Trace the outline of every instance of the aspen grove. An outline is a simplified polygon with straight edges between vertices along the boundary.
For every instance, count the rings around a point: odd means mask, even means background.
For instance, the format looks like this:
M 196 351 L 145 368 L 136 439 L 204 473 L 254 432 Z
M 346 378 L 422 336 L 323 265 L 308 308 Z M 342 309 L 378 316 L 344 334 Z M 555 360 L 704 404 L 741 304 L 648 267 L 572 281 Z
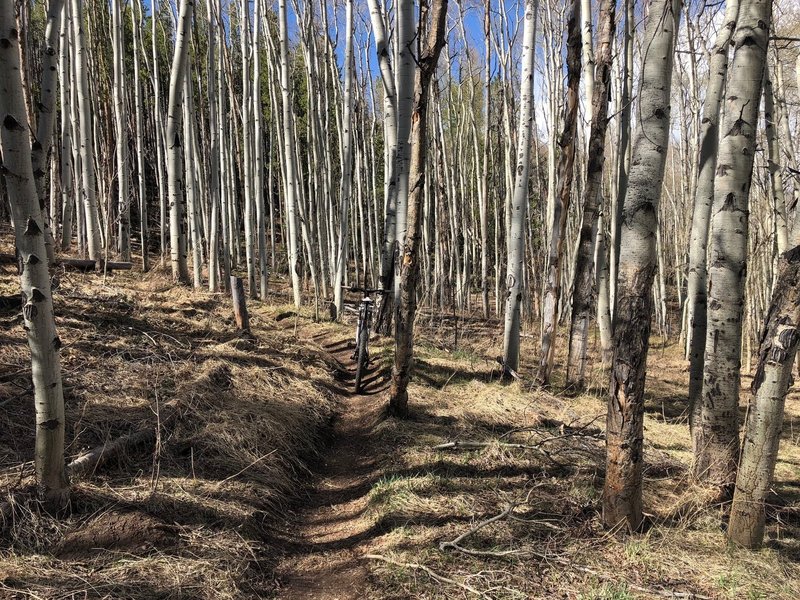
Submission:
M 714 541 L 740 549 L 799 548 L 780 528 L 800 512 L 800 499 L 776 490 L 776 465 L 796 444 L 793 387 L 800 363 L 800 153 L 800 6 L 794 0 L 232 0 L 0 0 L 0 275 L 0 314 L 8 328 L 0 344 L 28 343 L 24 364 L 0 362 L 0 414 L 26 401 L 33 420 L 16 434 L 33 440 L 29 454 L 0 439 L 3 524 L 35 519 L 38 510 L 58 524 L 86 504 L 86 487 L 106 461 L 144 452 L 155 466 L 195 409 L 152 393 L 144 419 L 158 419 L 139 432 L 94 424 L 77 381 L 91 373 L 65 351 L 81 348 L 69 303 L 101 298 L 121 280 L 142 290 L 132 306 L 163 293 L 190 300 L 183 329 L 150 331 L 146 318 L 123 323 L 159 352 L 176 340 L 175 356 L 141 359 L 146 381 L 190 347 L 189 362 L 215 358 L 230 372 L 263 359 L 263 377 L 283 376 L 321 359 L 338 401 L 328 420 L 335 439 L 361 440 L 337 450 L 299 450 L 283 463 L 297 490 L 316 456 L 372 454 L 379 465 L 395 451 L 362 441 L 361 417 L 405 428 L 397 448 L 419 443 L 434 400 L 454 385 L 478 416 L 485 396 L 512 403 L 508 427 L 475 436 L 454 418 L 428 452 L 536 454 L 545 466 L 515 487 L 497 519 L 476 509 L 468 520 L 475 528 L 460 537 L 444 532 L 431 547 L 468 559 L 481 577 L 446 576 L 415 558 L 409 563 L 369 546 L 357 560 L 420 574 L 445 597 L 622 597 L 553 584 L 504 596 L 480 562 L 528 557 L 567 571 L 572 557 L 519 543 L 499 552 L 487 524 L 519 518 L 546 469 L 576 469 L 573 458 L 548 451 L 550 441 L 599 444 L 589 464 L 598 499 L 587 504 L 598 529 L 624 540 L 646 539 L 706 510 L 719 524 Z M 672 519 L 652 516 L 671 501 L 653 491 L 653 456 L 671 449 L 650 422 L 654 397 L 666 422 L 684 432 L 689 446 L 669 457 L 699 499 Z M 536 442 L 514 436 L 532 429 L 526 412 L 589 398 L 603 403 L 603 415 L 579 426 L 565 418 L 551 438 Z M 252 597 L 365 597 L 360 567 L 344 568 L 323 593 L 312 583 L 287 583 Z M 269 440 L 217 484 L 243 481 L 300 442 L 271 449 Z M 629 594 L 704 598 L 709 590 L 649 579 L 625 586 Z M 447 365 L 443 382 L 431 375 L 432 351 L 454 360 L 468 348 L 478 356 L 468 367 Z M 205 457 L 192 440 L 181 447 L 195 479 Z M 387 575 L 402 590 L 374 597 L 412 597 L 427 591 Z M 364 489 L 391 488 L 394 476 L 380 470 Z M 301 375 L 293 389 L 322 389 L 321 379 Z M 31 490 L 11 481 L 30 463 Z M 304 505 L 292 491 L 268 506 Z M 465 538 L 480 531 L 486 544 L 470 551 Z M 104 432 L 96 445 L 78 441 L 86 431 Z M 182 334 L 203 323 L 203 334 L 184 343 Z M 151 494 L 157 494 L 160 469 L 152 465 Z M 612 585 L 590 565 L 581 574 Z M 1 387 L 26 376 L 23 390 Z M 346 337 L 337 351 L 331 331 Z M 106 335 L 100 316 L 91 330 Z M 475 360 L 487 372 L 472 376 Z

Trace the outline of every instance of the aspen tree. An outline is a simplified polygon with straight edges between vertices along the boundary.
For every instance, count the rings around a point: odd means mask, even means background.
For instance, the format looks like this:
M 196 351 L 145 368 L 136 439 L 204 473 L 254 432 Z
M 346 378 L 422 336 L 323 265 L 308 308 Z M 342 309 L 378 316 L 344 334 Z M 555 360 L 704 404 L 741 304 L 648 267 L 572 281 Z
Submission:
M 594 272 L 595 265 L 594 261 L 597 218 L 602 190 L 602 178 L 605 159 L 605 140 L 607 125 L 608 100 L 610 85 L 610 77 L 615 20 L 615 3 L 606 0 L 601 3 L 599 40 L 596 64 L 596 77 L 593 85 L 592 116 L 586 171 L 586 181 L 582 195 L 582 220 L 580 228 L 575 269 L 567 369 L 567 384 L 579 387 L 584 385 L 589 324 L 596 295 Z
M 670 93 L 675 40 L 680 18 L 680 0 L 650 0 L 643 47 L 639 110 L 639 124 L 634 136 L 628 189 L 623 206 L 617 303 L 613 342 L 614 351 L 607 419 L 606 472 L 603 494 L 603 520 L 610 528 L 622 523 L 630 530 L 638 530 L 642 522 L 642 494 L 644 389 L 652 312 L 652 287 L 657 261 L 655 243 L 656 221 L 668 150 L 670 127 Z
M 250 69 L 250 57 L 253 51 L 251 40 L 249 0 L 242 0 L 240 4 L 240 13 L 241 21 L 239 25 L 241 48 L 241 83 L 242 87 L 241 108 L 242 138 L 242 179 L 240 184 L 244 189 L 244 217 L 245 251 L 249 296 L 253 298 L 257 298 L 257 289 L 255 255 L 256 246 L 254 234 L 255 218 L 254 204 L 253 123 L 252 86 L 254 88 L 253 75 Z
M 299 308 L 301 302 L 300 277 L 300 268 L 297 244 L 297 203 L 298 186 L 296 177 L 297 167 L 295 145 L 295 136 L 291 103 L 291 92 L 289 74 L 288 30 L 286 0 L 279 0 L 279 27 L 280 47 L 281 83 L 283 114 L 283 159 L 285 174 L 285 201 L 288 224 L 288 247 L 289 269 L 292 282 L 294 305 Z
M 169 94 L 169 102 L 167 118 L 166 135 L 170 220 L 170 244 L 172 275 L 174 280 L 183 284 L 189 284 L 190 280 L 188 269 L 186 226 L 184 220 L 186 204 L 181 174 L 181 151 L 187 140 L 181 140 L 180 122 L 182 111 L 184 80 L 187 76 L 188 53 L 194 4 L 194 0 L 182 0 L 176 32 L 176 39 L 170 77 Z
M 115 0 L 111 1 L 112 23 L 113 71 L 114 75 L 113 88 L 113 98 L 115 125 L 117 190 L 118 248 L 122 261 L 130 261 L 130 218 L 128 156 L 127 121 L 126 103 L 127 99 L 126 85 L 126 76 L 124 70 L 124 24 L 122 18 L 122 8 L 123 0 Z
M 62 206 L 62 215 L 60 248 L 65 251 L 70 248 L 72 240 L 74 200 L 73 196 L 74 182 L 74 166 L 72 160 L 72 119 L 73 109 L 71 101 L 70 81 L 69 40 L 69 3 L 63 3 L 62 16 L 60 26 L 59 60 L 59 100 L 61 112 L 60 126 L 60 183 Z
M 749 196 L 755 152 L 755 135 L 765 67 L 771 7 L 771 0 L 742 0 L 733 42 L 735 49 L 727 86 L 714 185 L 711 229 L 713 233 L 709 267 L 708 321 L 706 339 L 701 413 L 694 425 L 695 476 L 722 487 L 727 494 L 734 482 L 739 453 L 738 413 L 740 382 L 742 321 L 747 250 Z
M 57 82 L 59 55 L 58 45 L 63 9 L 63 0 L 49 0 L 46 10 L 45 46 L 42 58 L 40 92 L 36 122 L 36 136 L 32 144 L 32 166 L 41 208 L 44 212 L 44 197 L 46 190 L 44 183 L 47 162 L 49 159 L 56 114 Z M 51 220 L 55 215 L 51 214 L 49 219 L 45 217 L 45 239 L 48 260 L 52 259 L 53 251 L 53 234 L 51 230 Z
M 167 223 L 168 217 L 168 184 L 165 185 L 164 161 L 163 150 L 166 145 L 165 140 L 163 106 L 162 108 L 160 79 L 158 66 L 157 43 L 157 29 L 156 29 L 159 0 L 151 0 L 151 21 L 152 61 L 151 76 L 153 88 L 153 114 L 156 154 L 156 171 L 159 194 L 159 242 L 162 266 L 164 265 L 169 246 L 168 227 Z
M 542 320 L 541 350 L 537 380 L 544 385 L 549 384 L 554 364 L 558 305 L 560 293 L 562 247 L 565 236 L 571 198 L 574 168 L 581 69 L 581 5 L 586 0 L 572 0 L 567 26 L 567 85 L 563 119 L 563 128 L 559 143 L 561 150 L 558 167 L 558 188 L 555 199 L 547 260 L 545 292 L 543 301 Z
M 253 121 L 254 165 L 254 196 L 256 212 L 256 222 L 258 242 L 258 271 L 259 293 L 262 301 L 266 301 L 268 277 L 264 187 L 264 164 L 263 113 L 261 73 L 262 0 L 255 0 L 254 7 L 253 41 L 254 51 Z
M 393 306 L 395 313 L 395 319 L 399 318 L 401 288 L 400 287 L 400 258 L 404 245 L 407 227 L 407 212 L 409 192 L 409 173 L 411 116 L 413 108 L 413 101 L 415 69 L 415 57 L 412 52 L 416 33 L 414 26 L 414 0 L 397 0 L 396 17 L 397 37 L 396 52 L 398 57 L 395 87 L 397 94 L 397 173 L 395 227 L 394 239 L 392 240 L 394 269 L 393 278 Z M 396 325 L 394 334 L 398 336 L 398 326 Z
M 709 60 L 709 78 L 704 102 L 700 146 L 700 163 L 692 218 L 687 285 L 687 316 L 689 328 L 687 343 L 690 375 L 689 383 L 690 427 L 694 429 L 701 407 L 707 315 L 707 248 L 711 211 L 714 194 L 714 176 L 717 166 L 720 112 L 728 68 L 729 49 L 736 25 L 740 0 L 726 0 L 724 23 L 719 32 Z
M 143 50 L 143 43 L 141 29 L 141 25 L 143 18 L 142 0 L 133 0 L 131 11 L 131 18 L 133 38 L 134 94 L 134 102 L 136 134 L 135 144 L 136 152 L 137 178 L 137 189 L 142 260 L 142 267 L 143 271 L 149 270 L 149 255 L 148 251 L 149 239 L 148 207 L 145 184 L 145 169 L 144 148 L 145 138 L 142 88 L 140 66 L 140 54 Z
M 506 306 L 504 332 L 504 343 L 503 364 L 505 371 L 517 371 L 519 367 L 521 306 L 524 291 L 523 272 L 525 241 L 525 223 L 528 205 L 528 185 L 530 169 L 530 150 L 534 116 L 533 111 L 533 99 L 536 28 L 538 12 L 538 0 L 526 0 L 524 22 L 522 54 L 522 66 L 520 76 L 521 96 L 520 101 L 516 172 L 511 205 L 511 214 L 507 245 Z
M 92 114 L 90 106 L 87 55 L 82 22 L 83 13 L 81 0 L 70 0 L 72 28 L 75 59 L 73 71 L 76 80 L 73 86 L 77 91 L 77 104 L 79 115 L 79 137 L 78 144 L 80 150 L 84 222 L 89 259 L 96 261 L 101 261 L 102 244 L 99 213 L 96 196 L 95 162 L 92 154 L 94 150 L 94 133 L 92 125 Z
M 423 205 L 428 141 L 427 122 L 430 83 L 435 73 L 440 53 L 445 43 L 445 33 L 448 0 L 433 0 L 430 6 L 424 3 L 420 7 L 418 38 L 427 33 L 418 43 L 417 66 L 414 83 L 411 121 L 412 125 L 410 143 L 411 151 L 408 210 L 408 229 L 403 246 L 399 281 L 401 293 L 396 315 L 396 340 L 395 357 L 390 390 L 389 413 L 404 418 L 408 413 L 408 385 L 410 381 L 413 358 L 414 319 L 416 315 L 418 283 L 420 271 Z M 404 92 L 399 84 L 398 91 L 402 99 Z
M 343 104 L 341 127 L 343 137 L 341 162 L 342 176 L 339 191 L 340 204 L 339 215 L 340 215 L 338 245 L 336 259 L 335 277 L 333 283 L 336 318 L 340 319 L 343 306 L 342 284 L 348 261 L 347 244 L 352 187 L 352 144 L 353 140 L 352 127 L 352 97 L 354 61 L 353 56 L 353 0 L 346 0 L 346 13 Z
M 69 491 L 64 460 L 65 414 L 59 352 L 61 343 L 56 333 L 51 289 L 44 235 L 44 216 L 40 207 L 32 166 L 30 140 L 20 74 L 19 38 L 14 16 L 13 0 L 0 0 L 0 148 L 2 152 L 3 174 L 11 207 L 16 244 L 20 259 L 23 306 L 22 312 L 30 350 L 36 419 L 36 435 L 34 461 L 39 495 L 51 509 L 61 509 L 67 502 Z

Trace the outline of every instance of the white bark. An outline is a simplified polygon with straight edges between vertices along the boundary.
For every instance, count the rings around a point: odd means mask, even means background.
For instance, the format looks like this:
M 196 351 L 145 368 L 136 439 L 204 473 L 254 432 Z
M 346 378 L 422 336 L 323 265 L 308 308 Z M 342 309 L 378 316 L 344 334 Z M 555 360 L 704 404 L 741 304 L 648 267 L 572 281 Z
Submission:
M 14 15 L 13 0 L 1 0 L 0 5 L 0 94 L 0 147 L 2 151 L 5 183 L 11 206 L 16 243 L 23 269 L 20 278 L 23 297 L 23 315 L 30 351 L 36 415 L 36 436 L 34 460 L 39 491 L 43 500 L 53 508 L 63 508 L 69 491 L 64 464 L 64 443 L 65 417 L 59 351 L 61 343 L 56 334 L 49 272 L 45 246 L 43 213 L 40 208 L 32 167 L 30 142 L 20 74 L 19 43 Z
M 710 254 L 708 320 L 705 349 L 702 407 L 699 420 L 694 428 L 695 476 L 726 488 L 733 484 L 739 455 L 738 414 L 740 382 L 742 323 L 747 253 L 749 195 L 755 151 L 755 141 L 766 56 L 771 0 L 743 0 L 734 37 L 735 50 L 726 92 L 726 98 L 719 145 L 712 211 L 712 245 Z
M 174 280 L 187 285 L 190 280 L 188 271 L 186 227 L 184 221 L 186 201 L 181 179 L 182 164 L 181 159 L 181 150 L 186 140 L 182 144 L 180 126 L 184 81 L 187 76 L 188 51 L 191 33 L 191 26 L 194 4 L 193 0 L 182 0 L 176 33 L 176 40 L 170 78 L 166 137 L 170 219 L 170 243 L 172 274 Z
M 288 222 L 288 248 L 289 266 L 295 306 L 299 307 L 302 301 L 300 286 L 300 268 L 298 253 L 297 214 L 297 167 L 295 149 L 295 138 L 291 100 L 291 92 L 289 74 L 289 64 L 287 11 L 286 0 L 279 0 L 279 24 L 281 67 L 281 80 L 283 115 L 284 140 L 284 151 L 283 155 L 285 174 L 286 210 Z
M 354 63 L 353 58 L 353 0 L 346 0 L 345 54 L 343 100 L 344 104 L 341 127 L 343 136 L 342 168 L 342 177 L 339 190 L 340 202 L 340 216 L 339 233 L 335 275 L 333 284 L 336 313 L 336 318 L 340 320 L 343 306 L 342 284 L 348 261 L 347 244 L 350 206 L 351 202 L 352 178 L 352 96 Z
M 522 68 L 520 76 L 521 95 L 519 117 L 516 176 L 511 207 L 511 224 L 508 234 L 508 258 L 506 284 L 506 307 L 504 333 L 504 348 L 503 359 L 504 369 L 517 371 L 519 367 L 521 307 L 524 289 L 522 280 L 525 243 L 525 221 L 527 217 L 531 138 L 534 118 L 533 107 L 535 47 L 538 6 L 538 0 L 526 0 L 525 9 L 522 53 Z
M 96 261 L 101 260 L 102 246 L 99 214 L 96 196 L 96 186 L 95 167 L 93 155 L 94 147 L 94 138 L 89 93 L 87 57 L 82 22 L 82 0 L 71 0 L 71 16 L 76 58 L 74 72 L 76 80 L 74 83 L 77 90 L 77 102 L 79 114 L 79 127 L 80 133 L 79 144 L 81 160 L 82 190 L 85 229 L 89 258 Z

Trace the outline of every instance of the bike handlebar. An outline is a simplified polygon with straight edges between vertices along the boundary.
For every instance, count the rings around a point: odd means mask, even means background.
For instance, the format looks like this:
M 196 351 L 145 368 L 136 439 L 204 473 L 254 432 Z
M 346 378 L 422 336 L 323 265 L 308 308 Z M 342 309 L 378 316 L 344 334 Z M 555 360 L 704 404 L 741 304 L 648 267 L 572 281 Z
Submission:
M 392 293 L 393 290 L 375 289 L 364 288 L 352 286 L 347 286 L 341 285 L 342 289 L 352 292 L 362 292 L 366 295 L 373 294 L 385 294 Z

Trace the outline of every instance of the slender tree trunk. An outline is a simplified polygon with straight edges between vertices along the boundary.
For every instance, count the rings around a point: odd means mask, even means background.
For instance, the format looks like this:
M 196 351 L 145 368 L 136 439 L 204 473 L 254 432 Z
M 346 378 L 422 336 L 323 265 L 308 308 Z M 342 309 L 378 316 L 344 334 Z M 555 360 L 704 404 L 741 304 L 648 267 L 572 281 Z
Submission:
M 775 117 L 774 92 L 769 73 L 769 68 L 764 69 L 764 116 L 767 145 L 767 158 L 770 181 L 770 190 L 772 198 L 772 206 L 775 224 L 777 247 L 778 254 L 783 254 L 788 248 L 788 232 L 786 208 L 781 167 L 780 149 L 775 127 Z
M 296 174 L 297 168 L 295 149 L 295 139 L 291 101 L 291 93 L 289 73 L 288 33 L 286 0 L 279 0 L 279 17 L 281 68 L 281 85 L 283 110 L 285 183 L 286 201 L 286 209 L 288 221 L 288 247 L 289 267 L 292 283 L 294 302 L 296 307 L 301 306 L 300 271 L 297 243 L 297 213 L 296 200 L 298 191 Z
M 491 2 L 487 0 L 484 9 L 484 68 L 485 74 L 484 97 L 485 110 L 483 134 L 481 182 L 480 223 L 481 247 L 481 295 L 483 315 L 486 320 L 490 314 L 489 299 L 489 255 L 488 218 L 489 206 L 490 132 L 491 104 L 491 64 L 492 60 L 491 47 L 491 23 L 490 16 Z
M 89 258 L 99 262 L 102 258 L 102 248 L 99 213 L 96 197 L 96 188 L 95 165 L 93 156 L 94 140 L 89 94 L 87 56 L 82 23 L 82 0 L 71 0 L 71 15 L 76 57 L 74 71 L 76 79 L 74 83 L 77 89 L 77 101 L 79 113 L 80 138 L 79 142 L 81 163 L 83 206 L 84 207 L 86 236 Z
M 393 302 L 395 313 L 395 319 L 399 319 L 401 289 L 400 274 L 402 267 L 400 260 L 404 248 L 407 225 L 409 194 L 410 133 L 412 125 L 412 116 L 414 96 L 415 58 L 413 48 L 416 32 L 414 25 L 414 0 L 397 0 L 397 40 L 398 66 L 396 77 L 398 134 L 396 158 L 397 168 L 395 235 L 393 242 L 393 258 L 394 266 L 393 283 L 394 287 Z M 400 325 L 396 323 L 394 335 L 398 336 Z
M 728 54 L 739 10 L 739 0 L 727 0 L 723 27 L 719 31 L 714 50 L 710 55 L 709 77 L 703 109 L 703 117 L 701 127 L 700 160 L 692 220 L 687 288 L 687 314 L 689 329 L 687 344 L 690 367 L 689 391 L 690 427 L 693 432 L 702 406 L 701 397 L 702 393 L 707 320 L 707 246 L 712 204 L 714 196 L 714 178 L 717 165 L 717 153 L 719 141 L 719 120 L 728 68 Z
M 396 342 L 395 359 L 390 390 L 389 413 L 404 418 L 408 412 L 408 385 L 410 381 L 413 357 L 413 333 L 417 302 L 417 291 L 421 259 L 420 255 L 422 235 L 422 205 L 424 197 L 426 156 L 428 143 L 427 136 L 427 117 L 430 82 L 435 73 L 441 50 L 445 43 L 447 0 L 432 0 L 432 6 L 422 5 L 419 20 L 418 39 L 427 31 L 424 42 L 420 39 L 415 80 L 414 79 L 411 140 L 410 189 L 408 208 L 408 231 L 404 241 L 399 281 L 401 293 L 396 318 Z M 402 98 L 402 87 L 399 91 Z
M 749 196 L 755 151 L 756 128 L 764 74 L 771 7 L 771 0 L 742 0 L 734 41 L 735 49 L 726 95 L 726 104 L 722 123 L 715 179 L 711 229 L 714 233 L 710 257 L 708 315 L 701 414 L 694 428 L 695 475 L 722 488 L 727 494 L 734 483 L 739 451 L 738 413 L 740 382 L 742 322 L 747 251 Z
M 558 167 L 558 188 L 555 198 L 552 227 L 549 239 L 545 290 L 543 302 L 542 319 L 541 353 L 537 380 L 544 385 L 549 385 L 554 363 L 556 334 L 558 318 L 558 304 L 560 293 L 562 246 L 565 235 L 572 190 L 577 133 L 577 123 L 581 66 L 581 5 L 584 0 L 573 0 L 567 25 L 567 86 L 563 120 L 563 128 L 559 144 L 561 151 Z
M 46 189 L 44 182 L 47 164 L 49 160 L 56 113 L 57 80 L 59 56 L 58 45 L 60 29 L 59 23 L 63 13 L 63 0 L 50 0 L 47 5 L 46 15 L 45 46 L 42 58 L 40 92 L 36 122 L 36 137 L 32 145 L 32 165 L 41 210 L 44 215 Z M 53 258 L 53 238 L 50 219 L 45 218 L 45 240 L 48 261 Z
M 254 182 L 258 244 L 258 271 L 259 291 L 262 301 L 266 301 L 268 282 L 267 251 L 264 188 L 264 164 L 263 113 L 261 78 L 261 53 L 262 15 L 261 0 L 255 0 L 254 11 L 253 43 L 254 49 L 254 75 L 253 102 L 254 122 L 253 127 L 255 175 Z
M 612 527 L 624 522 L 629 530 L 638 530 L 642 522 L 642 490 L 644 389 L 652 312 L 652 287 L 656 265 L 655 237 L 659 200 L 663 181 L 670 134 L 670 98 L 674 46 L 680 18 L 680 0 L 651 0 L 645 30 L 639 106 L 639 125 L 634 137 L 628 190 L 623 207 L 620 247 L 620 263 L 613 345 L 614 351 L 607 419 L 607 463 L 603 495 L 603 518 L 606 525 Z
M 114 74 L 113 91 L 113 97 L 115 125 L 117 187 L 118 248 L 122 261 L 130 261 L 130 218 L 127 119 L 126 102 L 127 98 L 126 87 L 126 76 L 124 70 L 124 23 L 122 17 L 122 0 L 115 0 L 111 2 L 112 12 L 112 24 L 113 70 Z
M 588 342 L 588 331 L 596 294 L 594 271 L 595 239 L 595 228 L 597 224 L 597 216 L 602 190 L 602 178 L 605 159 L 605 142 L 612 57 L 612 48 L 615 25 L 615 5 L 613 1 L 605 0 L 601 3 L 599 35 L 592 113 L 592 123 L 589 142 L 589 153 L 586 171 L 586 182 L 583 190 L 582 205 L 582 218 L 575 269 L 567 374 L 567 385 L 582 387 L 584 383 Z
M 140 237 L 142 258 L 142 268 L 145 272 L 149 270 L 149 247 L 148 204 L 146 194 L 144 148 L 144 122 L 142 89 L 140 67 L 140 53 L 143 48 L 143 42 L 141 30 L 143 15 L 141 0 L 134 0 L 131 10 L 131 17 L 133 36 L 133 48 L 135 107 L 137 180 L 138 187 L 137 191 L 139 212 Z
M 64 453 L 65 417 L 59 351 L 61 344 L 56 332 L 44 234 L 44 219 L 40 206 L 32 166 L 28 124 L 22 91 L 20 72 L 19 44 L 12 0 L 0 0 L 0 70 L 0 146 L 2 150 L 5 183 L 10 201 L 17 249 L 20 258 L 24 324 L 31 353 L 36 419 L 36 436 L 34 462 L 40 496 L 50 508 L 60 509 L 67 503 L 69 488 L 65 470 Z
M 617 184 L 611 214 L 611 242 L 609 250 L 609 266 L 610 274 L 609 305 L 613 323 L 616 313 L 616 291 L 618 276 L 622 210 L 625 197 L 627 193 L 631 149 L 630 140 L 631 112 L 631 96 L 633 84 L 633 40 L 635 27 L 634 6 L 634 0 L 624 0 L 625 20 L 623 35 L 624 40 L 621 75 L 622 90 L 621 95 L 621 110 L 619 128 L 620 132 L 619 139 L 617 173 L 618 171 Z
M 169 191 L 170 225 L 170 241 L 172 276 L 175 281 L 188 285 L 190 281 L 188 269 L 186 224 L 184 219 L 186 204 L 181 174 L 182 167 L 181 152 L 186 140 L 181 141 L 181 129 L 180 124 L 182 109 L 184 82 L 187 75 L 188 52 L 191 34 L 191 27 L 194 4 L 194 0 L 182 0 L 176 34 L 176 41 L 170 77 L 169 98 L 166 133 L 168 183 Z
M 353 56 L 353 0 L 346 1 L 345 57 L 342 123 L 341 127 L 343 136 L 342 167 L 342 177 L 339 190 L 340 204 L 340 221 L 335 277 L 333 282 L 336 314 L 337 319 L 341 318 L 343 303 L 342 284 L 348 261 L 347 250 L 347 244 L 350 206 L 351 202 L 352 178 L 352 97 L 354 61 Z
M 160 86 L 160 78 L 158 69 L 157 38 L 156 24 L 158 19 L 154 16 L 158 13 L 158 0 L 151 0 L 151 22 L 152 62 L 151 75 L 153 87 L 153 121 L 155 126 L 156 170 L 159 193 L 159 236 L 162 267 L 166 260 L 167 251 L 169 247 L 169 240 L 167 234 L 168 194 L 164 179 L 164 163 L 163 148 L 169 146 L 165 141 L 164 122 Z
M 521 317 L 520 312 L 524 290 L 523 279 L 523 271 L 525 240 L 525 222 L 527 215 L 531 139 L 534 117 L 533 99 L 536 28 L 538 12 L 538 0 L 526 0 L 523 33 L 522 64 L 520 78 L 521 91 L 516 174 L 511 210 L 511 221 L 508 233 L 508 259 L 506 285 L 507 293 L 504 333 L 504 347 L 503 360 L 504 370 L 518 371 L 519 367 Z
M 75 170 L 72 160 L 72 117 L 74 110 L 71 100 L 70 82 L 69 21 L 69 3 L 63 3 L 60 28 L 59 63 L 59 76 L 60 84 L 59 88 L 61 113 L 60 126 L 61 143 L 60 152 L 61 163 L 60 168 L 60 186 L 62 197 L 62 212 L 61 249 L 66 251 L 70 248 L 72 240 L 74 199 L 73 195 Z

